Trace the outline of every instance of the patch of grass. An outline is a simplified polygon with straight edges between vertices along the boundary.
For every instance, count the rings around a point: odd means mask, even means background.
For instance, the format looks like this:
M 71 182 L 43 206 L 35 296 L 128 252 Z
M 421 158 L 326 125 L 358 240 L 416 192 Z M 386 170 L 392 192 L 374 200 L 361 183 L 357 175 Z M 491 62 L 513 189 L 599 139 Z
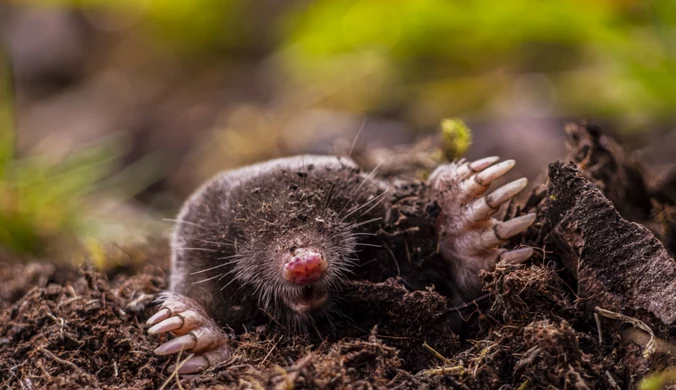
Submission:
M 11 71 L 8 58 L 0 50 L 0 179 L 4 176 L 5 169 L 13 157 L 14 145 L 14 127 L 12 99 L 12 84 Z
M 79 234 L 86 230 L 85 216 L 88 212 L 85 197 L 95 189 L 95 185 L 111 172 L 112 164 L 117 156 L 115 145 L 108 140 L 75 152 L 60 161 L 50 160 L 42 156 L 18 157 L 15 150 L 16 131 L 14 117 L 12 77 L 10 63 L 7 57 L 0 53 L 0 247 L 15 253 L 39 256 L 54 254 L 76 242 Z

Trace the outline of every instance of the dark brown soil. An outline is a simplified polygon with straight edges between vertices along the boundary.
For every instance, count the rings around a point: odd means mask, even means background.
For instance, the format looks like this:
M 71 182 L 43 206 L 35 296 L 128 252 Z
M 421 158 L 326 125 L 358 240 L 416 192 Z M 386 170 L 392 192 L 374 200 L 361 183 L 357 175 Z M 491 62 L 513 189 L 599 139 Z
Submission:
M 639 165 L 595 128 L 576 124 L 567 129 L 571 163 L 553 163 L 549 168 L 549 183 L 533 192 L 524 206 L 510 208 L 509 215 L 538 211 L 537 223 L 513 243 L 539 247 L 539 252 L 528 265 L 503 267 L 484 274 L 488 294 L 459 308 L 450 308 L 446 298 L 433 291 L 411 291 L 395 278 L 380 283 L 356 282 L 345 292 L 331 333 L 295 335 L 274 321 L 236 337 L 234 358 L 196 378 L 176 379 L 168 370 L 175 358 L 156 358 L 152 352 L 160 343 L 160 338 L 146 335 L 144 322 L 153 311 L 152 300 L 166 285 L 167 250 L 149 249 L 144 269 L 117 270 L 106 276 L 88 269 L 76 270 L 41 262 L 17 262 L 6 256 L 0 266 L 0 387 L 23 389 L 54 388 L 160 388 L 169 378 L 166 388 L 397 388 L 522 389 L 526 388 L 633 389 L 646 374 L 676 365 L 676 264 L 662 244 L 674 245 L 674 206 L 660 196 L 666 189 L 648 189 Z M 598 314 L 597 307 L 640 320 L 656 334 L 655 347 L 646 348 L 648 336 L 624 321 Z

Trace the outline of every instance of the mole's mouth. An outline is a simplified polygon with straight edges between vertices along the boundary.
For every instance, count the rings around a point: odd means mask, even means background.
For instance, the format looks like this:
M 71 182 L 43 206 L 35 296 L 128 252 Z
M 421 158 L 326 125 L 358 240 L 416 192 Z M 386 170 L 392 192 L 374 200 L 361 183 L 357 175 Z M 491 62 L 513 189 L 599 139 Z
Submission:
M 328 293 L 326 290 L 320 289 L 313 285 L 309 285 L 302 288 L 300 294 L 287 301 L 287 303 L 291 309 L 299 313 L 303 314 L 318 308 L 324 305 L 328 298 Z

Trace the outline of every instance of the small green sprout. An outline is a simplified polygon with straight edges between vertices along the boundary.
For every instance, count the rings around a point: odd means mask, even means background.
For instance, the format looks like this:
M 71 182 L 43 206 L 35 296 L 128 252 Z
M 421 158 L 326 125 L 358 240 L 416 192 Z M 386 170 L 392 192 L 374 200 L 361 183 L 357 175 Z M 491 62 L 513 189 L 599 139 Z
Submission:
M 446 159 L 450 161 L 461 158 L 467 152 L 472 141 L 472 133 L 468 126 L 461 119 L 443 119 L 441 122 L 442 151 Z

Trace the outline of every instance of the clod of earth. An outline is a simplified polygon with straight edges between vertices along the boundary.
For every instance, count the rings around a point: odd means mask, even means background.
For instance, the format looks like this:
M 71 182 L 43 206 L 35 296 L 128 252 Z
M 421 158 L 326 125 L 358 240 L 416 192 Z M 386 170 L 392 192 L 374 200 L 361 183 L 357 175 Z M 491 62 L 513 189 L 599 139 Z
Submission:
M 589 312 L 597 305 L 609 310 L 630 312 L 644 321 L 659 327 L 672 327 L 676 321 L 676 263 L 668 254 L 660 241 L 645 227 L 625 220 L 596 186 L 583 178 L 574 166 L 561 163 L 555 163 L 550 166 L 550 183 L 548 196 L 542 211 L 544 224 L 540 232 L 544 245 L 558 253 L 558 259 L 577 279 L 577 295 L 583 298 L 580 302 Z

